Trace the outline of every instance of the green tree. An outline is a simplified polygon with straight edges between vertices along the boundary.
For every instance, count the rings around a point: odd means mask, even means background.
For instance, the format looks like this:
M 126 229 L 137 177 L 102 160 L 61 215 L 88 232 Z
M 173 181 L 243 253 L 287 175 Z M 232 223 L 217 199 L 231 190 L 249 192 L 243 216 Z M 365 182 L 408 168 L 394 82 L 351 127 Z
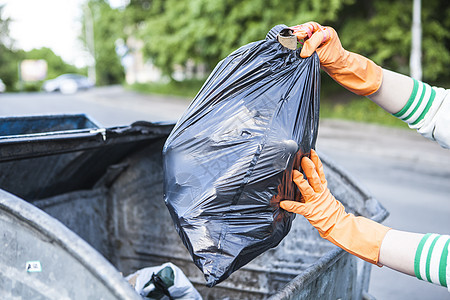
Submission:
M 124 37 L 124 16 L 122 11 L 116 9 L 112 9 L 106 1 L 102 0 L 89 0 L 87 4 L 93 19 L 95 53 L 97 85 L 104 85 L 122 83 L 124 76 L 124 71 L 119 58 L 115 50 L 115 42 L 119 39 Z M 85 32 L 86 16 L 82 18 L 83 24 L 83 34 L 81 37 L 82 40 L 87 46 Z
M 14 86 L 18 79 L 18 64 L 21 58 L 20 53 L 11 50 L 10 48 L 13 43 L 9 35 L 9 27 L 10 19 L 3 17 L 3 13 L 4 5 L 1 5 L 0 8 L 0 78 L 5 84 L 8 90 L 12 90 Z
M 347 49 L 369 57 L 382 66 L 409 75 L 409 58 L 411 46 L 411 37 L 412 1 L 408 0 L 304 0 L 293 3 L 288 1 L 274 0 L 131 0 L 125 9 L 112 9 L 105 0 L 89 0 L 88 4 L 92 11 L 95 19 L 96 58 L 102 84 L 121 80 L 123 71 L 114 49 L 114 43 L 117 39 L 138 38 L 144 42 L 144 54 L 168 75 L 172 74 L 175 65 L 183 65 L 189 60 L 205 64 L 212 69 L 220 60 L 239 47 L 250 42 L 263 39 L 270 28 L 277 24 L 295 25 L 312 20 L 334 27 L 338 32 L 344 45 Z M 423 46 L 423 62 L 424 80 L 432 82 L 449 80 L 450 54 L 447 50 L 450 46 L 450 6 L 443 0 L 430 0 L 422 4 Z
M 11 91 L 15 89 L 18 78 L 18 70 L 19 64 L 23 56 L 23 52 L 17 51 L 13 51 L 4 45 L 0 44 L 0 78 L 5 84 L 8 91 Z
M 140 37 L 145 43 L 145 54 L 153 59 L 154 63 L 167 74 L 171 73 L 175 64 L 183 64 L 190 59 L 199 62 L 204 62 L 211 68 L 221 59 L 239 47 L 250 42 L 263 39 L 270 28 L 275 25 L 280 24 L 295 25 L 312 19 L 322 22 L 336 19 L 341 8 L 347 3 L 353 3 L 353 0 L 326 0 L 322 1 L 308 0 L 295 3 L 277 0 L 231 0 L 225 1 L 193 0 L 189 1 L 169 0 L 153 0 L 148 11 L 148 17 L 139 29 Z
M 34 59 L 32 60 L 44 59 L 47 63 L 47 78 L 51 79 L 63 74 L 68 73 L 81 73 L 85 74 L 86 70 L 79 70 L 74 66 L 66 63 L 61 57 L 56 55 L 51 49 L 45 47 L 38 49 L 34 49 L 28 52 L 24 53 L 25 59 Z
M 349 50 L 365 55 L 384 67 L 409 75 L 409 60 L 411 44 L 412 1 L 406 0 L 388 1 L 390 0 L 364 1 L 359 0 L 352 5 L 346 6 L 340 13 L 341 17 L 332 24 L 337 30 L 344 46 Z M 423 35 L 422 46 L 423 80 L 431 82 L 444 81 L 449 79 L 450 57 L 450 21 L 448 17 L 450 13 L 450 7 L 446 1 L 431 0 L 422 3 L 422 29 Z
M 152 1 L 131 1 L 134 5 L 130 12 L 136 11 L 140 12 L 138 31 L 140 37 L 145 43 L 145 54 L 167 74 L 171 73 L 175 64 L 183 64 L 190 59 L 199 62 L 203 62 L 212 67 L 221 59 L 240 46 L 253 41 L 263 39 L 266 33 L 272 26 L 282 23 L 289 25 L 299 24 L 311 20 L 335 27 L 339 33 L 345 48 L 367 56 L 383 66 L 409 75 L 409 59 L 411 44 L 412 0 L 328 0 L 322 1 L 306 0 L 293 3 L 288 1 L 274 0 L 193 0 L 189 1 L 171 0 L 154 0 Z M 422 4 L 423 43 L 423 58 L 424 80 L 428 81 L 449 80 L 448 70 L 450 66 L 450 54 L 447 50 L 450 46 L 450 7 L 445 1 L 431 0 Z M 146 5 L 145 15 L 138 7 Z

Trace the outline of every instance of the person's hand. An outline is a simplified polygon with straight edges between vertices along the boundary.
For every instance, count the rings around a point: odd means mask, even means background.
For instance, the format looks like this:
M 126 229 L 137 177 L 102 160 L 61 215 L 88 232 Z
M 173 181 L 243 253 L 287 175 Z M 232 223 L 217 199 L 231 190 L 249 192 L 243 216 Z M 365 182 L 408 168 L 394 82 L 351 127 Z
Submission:
M 280 207 L 288 211 L 303 215 L 319 232 L 322 237 L 326 238 L 330 230 L 334 225 L 336 221 L 333 216 L 344 213 L 344 208 L 340 202 L 336 201 L 327 187 L 327 182 L 323 170 L 323 166 L 316 152 L 311 149 L 311 158 L 303 157 L 301 161 L 301 166 L 307 178 L 306 180 L 302 173 L 297 170 L 293 170 L 293 181 L 298 187 L 301 193 L 303 202 L 291 201 L 284 201 L 280 202 Z
M 382 69 L 370 60 L 358 54 L 350 52 L 344 49 L 335 30 L 331 27 L 322 26 L 315 22 L 310 22 L 292 27 L 289 27 L 300 42 L 304 41 L 300 56 L 304 58 L 310 56 L 315 52 L 318 54 L 322 68 L 336 81 L 343 86 L 356 94 L 364 96 L 370 95 L 377 91 L 381 84 L 382 80 Z
M 344 50 L 342 46 L 335 30 L 331 27 L 322 26 L 315 22 L 310 22 L 290 27 L 299 42 L 304 41 L 302 47 L 300 55 L 303 58 L 309 57 L 317 50 L 321 64 L 329 64 L 337 60 Z M 321 45 L 322 47 L 318 49 Z
M 302 195 L 303 202 L 291 201 L 280 201 L 280 207 L 287 211 L 303 215 L 319 232 L 322 237 L 330 241 L 345 250 L 373 264 L 378 264 L 379 252 L 383 239 L 389 228 L 364 217 L 356 217 L 352 214 L 347 214 L 343 205 L 337 200 L 333 196 L 327 186 L 327 182 L 323 170 L 323 166 L 316 152 L 311 149 L 311 158 L 303 157 L 301 161 L 301 166 L 307 178 L 308 179 L 304 179 L 302 174 L 297 170 L 293 170 L 293 180 L 298 187 Z

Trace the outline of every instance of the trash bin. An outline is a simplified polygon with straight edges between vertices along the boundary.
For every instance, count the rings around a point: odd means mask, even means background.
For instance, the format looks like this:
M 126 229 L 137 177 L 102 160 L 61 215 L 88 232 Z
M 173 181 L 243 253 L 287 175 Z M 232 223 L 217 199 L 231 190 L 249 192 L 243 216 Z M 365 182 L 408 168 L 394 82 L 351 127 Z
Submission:
M 0 261 L 0 299 L 141 299 L 111 264 L 101 255 L 79 237 L 58 221 L 39 209 L 17 197 L 4 191 L 0 190 Z
M 87 255 L 102 256 L 125 275 L 145 267 L 171 262 L 181 268 L 205 299 L 360 299 L 367 293 L 370 276 L 370 264 L 352 256 L 320 237 L 315 229 L 303 218 L 297 217 L 288 236 L 276 247 L 261 255 L 213 288 L 207 288 L 202 274 L 193 263 L 175 229 L 163 199 L 163 184 L 162 147 L 174 124 L 138 122 L 129 126 L 110 128 L 93 127 L 83 128 L 74 127 L 58 131 L 26 133 L 19 132 L 0 138 L 0 188 L 20 197 L 38 208 L 61 222 L 99 252 L 92 249 Z M 387 211 L 348 174 L 324 155 L 320 153 L 330 189 L 337 198 L 343 202 L 348 211 L 380 221 L 387 217 Z M 32 221 L 33 216 L 23 219 L 23 226 Z M 8 255 L 14 255 L 14 248 L 7 247 Z M 48 241 L 46 237 L 36 234 L 37 239 Z M 62 120 L 68 116 L 54 116 Z M 19 265 L 17 272 L 24 272 Z M 104 284 L 111 290 L 111 285 Z

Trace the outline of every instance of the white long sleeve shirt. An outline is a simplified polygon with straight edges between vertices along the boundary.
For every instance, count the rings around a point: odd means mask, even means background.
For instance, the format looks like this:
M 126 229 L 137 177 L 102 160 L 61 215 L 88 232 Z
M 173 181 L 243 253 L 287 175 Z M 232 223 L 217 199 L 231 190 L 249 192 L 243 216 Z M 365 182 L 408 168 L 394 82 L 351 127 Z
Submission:
M 414 81 L 414 86 L 410 97 L 404 108 L 394 115 L 409 124 L 410 128 L 416 129 L 419 133 L 427 138 L 435 141 L 440 144 L 443 148 L 450 148 L 450 90 L 436 87 L 432 87 L 425 83 L 415 80 Z
M 437 87 L 432 87 L 425 83 L 414 80 L 414 85 L 409 100 L 401 110 L 393 115 L 408 123 L 410 128 L 415 129 L 423 136 L 438 143 L 444 148 L 450 149 L 450 90 Z M 424 252 L 424 258 L 416 257 L 417 270 L 415 275 L 420 279 L 427 280 L 436 284 L 446 285 L 450 293 L 450 246 L 448 236 L 430 235 L 425 236 L 433 236 L 434 242 L 430 239 L 428 243 L 425 243 L 421 246 L 429 248 Z M 442 281 L 445 276 L 446 282 Z M 422 240 L 426 241 L 427 237 Z M 419 246 L 420 251 L 422 251 L 421 247 Z
M 450 236 L 446 235 L 433 234 L 429 233 L 429 234 L 424 235 L 417 247 L 414 263 L 414 272 L 417 278 L 428 282 L 447 287 L 450 292 L 450 256 L 448 256 L 450 244 Z

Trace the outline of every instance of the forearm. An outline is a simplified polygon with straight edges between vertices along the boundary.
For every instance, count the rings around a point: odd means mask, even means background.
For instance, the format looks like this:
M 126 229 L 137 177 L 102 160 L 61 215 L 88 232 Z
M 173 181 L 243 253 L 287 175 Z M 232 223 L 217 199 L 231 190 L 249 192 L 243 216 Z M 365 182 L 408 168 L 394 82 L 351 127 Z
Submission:
M 424 234 L 411 233 L 391 229 L 386 234 L 381 245 L 379 259 L 380 264 L 403 273 L 414 276 L 414 261 L 417 248 Z
M 368 98 L 385 110 L 390 113 L 394 114 L 400 111 L 406 104 L 412 92 L 414 84 L 413 79 L 409 77 L 389 70 L 383 69 L 383 77 L 382 82 L 378 91 L 368 96 Z
M 422 135 L 427 138 L 436 141 L 444 148 L 450 148 L 450 90 L 446 90 L 442 88 L 433 87 L 423 82 L 418 81 L 404 75 L 383 69 L 383 77 L 382 82 L 378 91 L 368 96 L 374 102 L 387 111 L 408 124 L 410 128 L 415 129 Z
M 449 252 L 450 236 L 446 235 L 430 234 L 422 234 L 412 233 L 394 230 L 390 230 L 385 236 L 381 245 L 379 257 L 379 264 L 383 265 L 400 272 L 415 276 L 419 279 L 444 286 L 448 286 L 450 277 Z

